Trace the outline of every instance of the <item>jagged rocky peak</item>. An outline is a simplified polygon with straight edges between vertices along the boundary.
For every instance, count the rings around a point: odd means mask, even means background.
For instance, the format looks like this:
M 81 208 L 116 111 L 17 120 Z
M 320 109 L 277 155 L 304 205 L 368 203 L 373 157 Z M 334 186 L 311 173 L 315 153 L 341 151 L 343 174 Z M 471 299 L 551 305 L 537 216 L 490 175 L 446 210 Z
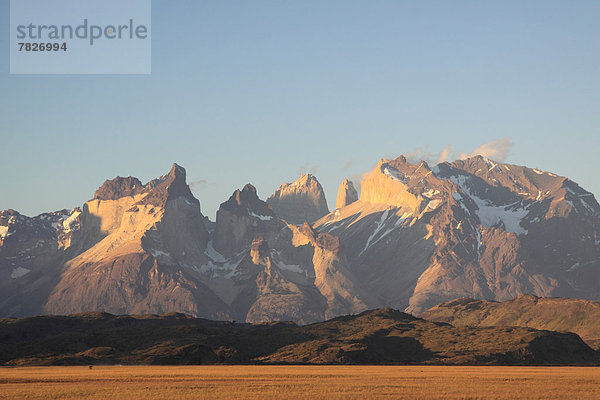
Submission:
M 158 179 L 150 181 L 146 186 L 147 190 L 149 190 L 149 194 L 140 201 L 140 204 L 149 204 L 157 206 L 164 206 L 167 201 L 181 197 L 198 204 L 199 202 L 193 195 L 189 187 L 186 182 L 186 172 L 184 168 L 174 163 L 168 174 Z
M 45 277 L 58 273 L 61 264 L 81 251 L 82 245 L 82 224 L 81 211 L 78 207 L 71 210 L 62 210 L 48 213 L 44 213 L 34 217 L 29 217 L 12 210 L 0 211 L 0 293 L 5 295 L 4 300 L 0 301 L 4 315 L 23 314 L 38 314 L 42 312 L 39 297 L 41 293 L 45 293 L 51 281 Z
M 267 203 L 271 206 L 277 215 L 292 224 L 301 224 L 306 221 L 313 222 L 325 215 L 329 213 L 324 191 L 316 177 L 311 174 L 304 174 L 299 179 L 292 183 L 284 183 L 267 199 Z
M 71 210 L 66 209 L 38 215 L 34 217 L 30 217 L 23 215 L 12 209 L 0 211 L 0 239 L 10 236 L 14 237 L 16 242 L 23 242 L 27 240 L 32 240 L 41 234 L 50 237 L 57 238 L 63 234 L 72 232 L 79 229 L 81 221 L 80 219 L 81 209 L 77 207 Z
M 220 209 L 232 212 L 238 215 L 249 216 L 254 216 L 273 217 L 275 214 L 269 205 L 263 201 L 259 199 L 255 187 L 249 183 L 244 186 L 242 190 L 236 189 L 227 201 L 221 204 Z
M 168 173 L 158 178 L 149 181 L 145 186 L 148 189 L 154 189 L 162 184 L 167 181 L 173 182 L 177 179 L 183 179 L 185 182 L 186 176 L 186 172 L 184 168 L 175 163 L 174 163 Z
M 234 191 L 228 200 L 221 204 L 217 213 L 216 224 L 214 236 L 214 248 L 226 255 L 231 255 L 235 250 L 245 246 L 250 245 L 255 236 L 278 231 L 283 226 L 283 222 L 279 220 L 269 205 L 258 197 L 254 186 L 247 184 L 243 189 Z
M 336 209 L 344 207 L 358 200 L 358 194 L 352 182 L 345 178 L 340 185 L 337 196 L 336 203 Z
M 186 174 L 183 168 L 175 164 L 167 174 L 145 185 L 143 191 L 132 197 L 122 197 L 112 201 L 92 200 L 86 203 L 84 211 L 83 229 L 86 239 L 85 250 L 58 267 L 68 268 L 69 272 L 62 275 L 53 283 L 43 305 L 45 312 L 58 313 L 92 310 L 105 310 L 111 312 L 122 312 L 127 309 L 137 313 L 156 313 L 168 311 L 179 311 L 189 313 L 203 313 L 197 298 L 199 292 L 209 293 L 201 283 L 191 277 L 190 272 L 206 263 L 205 251 L 209 239 L 197 201 L 192 195 L 185 180 Z M 110 278 L 112 274 L 120 275 L 119 284 Z M 207 302 L 213 302 L 214 297 L 209 294 Z M 130 183 L 137 185 L 139 181 L 131 179 Z M 215 305 L 211 310 L 218 310 L 221 306 Z
M 94 199 L 105 200 L 116 200 L 123 197 L 136 195 L 144 192 L 145 188 L 143 184 L 137 178 L 129 176 L 131 177 L 117 177 L 111 180 L 106 180 L 102 186 L 95 192 Z
M 488 158 L 481 155 L 476 155 L 471 157 L 456 160 L 449 164 L 453 166 L 462 170 L 467 171 L 472 173 L 481 169 L 482 170 L 489 171 L 491 170 L 501 163 L 497 161 Z
M 515 201 L 538 202 L 546 204 L 546 218 L 557 216 L 563 217 L 571 212 L 575 212 L 592 217 L 599 215 L 600 207 L 592 194 L 567 178 L 539 169 L 498 162 L 481 156 L 477 156 L 461 160 L 440 164 L 434 168 L 437 177 L 454 181 L 468 192 L 499 204 L 508 204 Z
M 448 176 L 460 174 L 471 174 L 484 180 L 490 185 L 498 187 L 504 187 L 514 192 L 525 196 L 538 197 L 538 191 L 552 191 L 560 187 L 567 179 L 550 172 L 545 172 L 535 168 L 503 163 L 479 155 L 472 157 L 455 161 L 451 163 L 444 163 L 439 165 L 439 175 L 444 176 Z
M 395 159 L 390 161 L 383 159 L 380 163 L 380 169 L 386 176 L 404 181 L 408 183 L 413 180 L 417 181 L 432 173 L 426 161 L 421 161 L 417 164 L 413 164 L 408 161 L 405 156 L 401 155 Z
M 117 177 L 111 180 L 106 180 L 102 186 L 97 190 L 94 196 L 94 200 L 117 200 L 124 197 L 130 197 L 147 193 L 144 198 L 140 200 L 139 204 L 149 204 L 159 206 L 164 206 L 168 200 L 174 199 L 180 197 L 184 197 L 195 203 L 199 203 L 192 194 L 186 182 L 186 172 L 184 168 L 174 163 L 169 173 L 151 181 L 144 185 L 138 178 L 132 177 Z
M 367 203 L 384 204 L 396 207 L 404 208 L 407 212 L 418 213 L 422 208 L 423 201 L 421 193 L 431 187 L 443 185 L 434 175 L 426 162 L 422 161 L 417 164 L 411 164 L 404 156 L 400 156 L 392 161 L 381 159 L 375 168 L 369 173 L 365 177 L 361 182 L 361 191 L 360 200 Z

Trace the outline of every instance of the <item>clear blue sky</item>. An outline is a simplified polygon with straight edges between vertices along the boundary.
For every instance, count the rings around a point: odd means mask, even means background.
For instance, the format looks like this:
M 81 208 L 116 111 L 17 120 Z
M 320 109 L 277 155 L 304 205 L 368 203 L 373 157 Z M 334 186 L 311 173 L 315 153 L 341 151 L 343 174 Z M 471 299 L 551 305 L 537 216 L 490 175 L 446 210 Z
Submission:
M 216 208 L 236 189 L 251 181 L 264 199 L 282 182 L 295 180 L 301 170 L 313 170 L 327 192 L 330 209 L 334 206 L 336 189 L 342 179 L 371 169 L 380 158 L 408 153 L 418 148 L 437 153 L 449 143 L 456 152 L 469 152 L 484 143 L 509 136 L 513 144 L 505 161 L 548 170 L 569 177 L 599 195 L 598 160 L 600 153 L 600 1 L 248 1 L 154 0 L 152 14 L 152 76 L 9 76 L 9 0 L 0 0 L 0 209 L 13 208 L 27 215 L 82 205 L 106 178 L 133 175 L 145 181 L 167 172 L 174 161 L 188 170 L 188 181 L 202 182 L 193 186 L 204 213 L 213 218 Z

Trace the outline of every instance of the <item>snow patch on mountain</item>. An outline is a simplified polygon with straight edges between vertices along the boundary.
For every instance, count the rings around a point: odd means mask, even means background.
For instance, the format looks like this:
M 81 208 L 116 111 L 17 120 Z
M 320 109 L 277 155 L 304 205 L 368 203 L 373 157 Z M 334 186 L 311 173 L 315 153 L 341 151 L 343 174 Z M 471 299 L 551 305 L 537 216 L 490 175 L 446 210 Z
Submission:
M 13 279 L 17 279 L 31 272 L 29 269 L 21 267 L 17 267 L 12 269 L 11 278 Z
M 287 264 L 280 261 L 276 263 L 276 266 L 282 270 L 284 270 L 294 272 L 299 274 L 306 275 L 306 271 L 299 266 L 301 265 Z
M 195 270 L 205 275 L 209 275 L 211 279 L 214 278 L 221 278 L 230 279 L 234 277 L 237 273 L 237 268 L 240 263 L 233 263 L 227 262 L 221 265 L 216 264 L 210 261 L 208 263 L 203 265 L 199 267 L 194 267 Z
M 585 207 L 587 211 L 593 215 L 595 215 L 597 214 L 594 208 L 588 204 L 585 200 L 586 199 L 579 198 L 580 203 Z
M 168 253 L 164 252 L 160 250 L 152 249 L 149 250 L 153 258 L 166 257 L 170 259 L 171 259 L 171 255 Z
M 431 200 L 427 205 L 427 208 L 431 210 L 434 210 L 438 208 L 442 203 L 443 202 L 442 199 L 433 199 L 435 200 Z
M 367 250 L 370 245 L 372 240 L 382 229 L 384 225 L 385 220 L 389 217 L 388 216 L 390 210 L 386 210 L 382 213 L 380 221 L 378 222 L 377 226 L 373 232 L 368 239 L 366 243 L 365 247 L 361 253 L 361 255 L 365 251 Z
M 403 177 L 402 177 L 397 169 L 390 166 L 385 166 L 383 169 L 383 173 L 388 177 L 394 180 L 399 181 L 405 184 L 407 184 L 406 183 Z
M 451 194 L 455 201 L 456 200 L 461 207 L 466 213 L 470 213 L 470 210 L 468 209 L 464 203 L 464 200 L 461 194 L 455 192 Z
M 580 262 L 576 262 L 576 263 L 571 266 L 571 267 L 566 270 L 566 272 L 571 272 L 577 269 L 581 266 L 581 263 Z
M 476 228 L 477 244 L 477 261 L 479 264 L 481 257 L 481 233 L 478 228 L 477 230 Z
M 484 159 L 486 163 L 487 163 L 489 167 L 488 171 L 489 173 L 492 169 L 496 168 L 501 172 L 501 169 L 496 167 L 498 165 L 492 162 L 492 161 L 485 158 Z
M 228 261 L 229 260 L 220 253 L 214 249 L 212 240 L 208 242 L 206 249 L 204 253 L 207 256 L 215 262 L 223 263 Z
M 514 233 L 518 235 L 527 234 L 528 232 L 521 224 L 523 220 L 528 214 L 528 207 L 517 206 L 523 204 L 521 202 L 505 205 L 499 205 L 493 204 L 490 200 L 484 199 L 472 193 L 468 184 L 469 177 L 462 175 L 449 177 L 449 179 L 460 187 L 464 193 L 459 196 L 466 194 L 474 201 L 477 207 L 475 211 L 482 225 L 487 228 L 491 227 L 499 223 L 503 224 L 506 231 Z M 458 200 L 457 196 L 453 193 L 453 197 Z M 464 203 L 460 202 L 464 206 Z
M 577 209 L 575 202 L 578 201 L 583 207 L 586 214 L 594 216 L 598 216 L 598 213 L 593 206 L 586 201 L 590 198 L 593 198 L 593 194 L 588 192 L 584 191 L 577 192 L 567 185 L 565 188 L 567 191 L 568 199 L 566 196 L 564 200 L 574 208 Z
M 273 217 L 272 216 L 260 215 L 255 213 L 251 211 L 248 211 L 248 214 L 253 217 L 257 218 L 262 221 L 268 221 L 272 220 Z
M 77 217 L 81 214 L 81 212 L 76 210 L 73 210 L 71 214 L 65 218 L 63 218 L 62 226 L 65 233 L 69 233 L 73 229 L 76 222 Z
M 360 253 L 361 256 L 369 247 L 380 241 L 389 234 L 401 226 L 404 221 L 413 214 L 405 213 L 400 217 L 393 213 L 393 210 L 388 209 L 383 212 L 379 221 L 378 221 L 374 231 L 368 238 L 364 248 Z M 398 219 L 388 228 L 384 231 L 389 222 L 393 221 L 394 215 Z
M 475 202 L 479 209 L 476 212 L 483 226 L 489 228 L 501 222 L 504 226 L 506 231 L 515 233 L 518 235 L 527 234 L 528 230 L 522 227 L 521 223 L 528 214 L 528 211 L 526 207 L 514 207 L 513 205 L 505 206 L 499 206 L 491 205 L 488 201 L 475 196 L 471 196 Z

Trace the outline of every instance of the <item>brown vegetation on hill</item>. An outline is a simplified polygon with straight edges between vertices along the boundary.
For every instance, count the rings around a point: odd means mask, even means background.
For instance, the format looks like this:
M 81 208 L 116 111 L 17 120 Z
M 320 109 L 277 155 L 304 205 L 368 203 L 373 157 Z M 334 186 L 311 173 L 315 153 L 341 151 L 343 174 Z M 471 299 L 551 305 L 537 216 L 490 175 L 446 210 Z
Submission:
M 598 354 L 587 346 L 577 335 L 515 327 L 457 327 L 444 323 L 426 321 L 392 309 L 380 309 L 304 326 L 288 322 L 246 324 L 198 319 L 179 314 L 136 316 L 115 316 L 104 313 L 86 313 L 69 316 L 49 316 L 0 320 L 0 363 L 6 365 L 157 364 L 270 364 L 274 363 L 343 364 L 594 364 L 599 362 Z
M 512 300 L 503 302 L 465 298 L 440 304 L 422 313 L 421 317 L 432 321 L 445 322 L 458 326 L 520 326 L 564 332 L 573 332 L 579 335 L 587 344 L 596 349 L 600 348 L 600 302 L 578 299 L 556 298 L 540 298 L 530 295 L 522 295 Z

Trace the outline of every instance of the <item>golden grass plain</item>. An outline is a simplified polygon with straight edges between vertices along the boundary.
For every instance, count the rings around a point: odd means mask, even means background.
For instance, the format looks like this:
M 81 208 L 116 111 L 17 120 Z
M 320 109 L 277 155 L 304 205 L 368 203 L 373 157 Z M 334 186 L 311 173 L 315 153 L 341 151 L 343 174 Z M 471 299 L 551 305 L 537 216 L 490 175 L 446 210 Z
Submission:
M 5 399 L 247 399 L 353 399 L 376 398 L 405 399 L 600 399 L 600 367 L 509 367 L 487 366 L 470 367 L 456 366 L 96 366 L 91 370 L 87 367 L 72 366 L 68 367 L 32 367 L 0 368 L 0 398 Z

